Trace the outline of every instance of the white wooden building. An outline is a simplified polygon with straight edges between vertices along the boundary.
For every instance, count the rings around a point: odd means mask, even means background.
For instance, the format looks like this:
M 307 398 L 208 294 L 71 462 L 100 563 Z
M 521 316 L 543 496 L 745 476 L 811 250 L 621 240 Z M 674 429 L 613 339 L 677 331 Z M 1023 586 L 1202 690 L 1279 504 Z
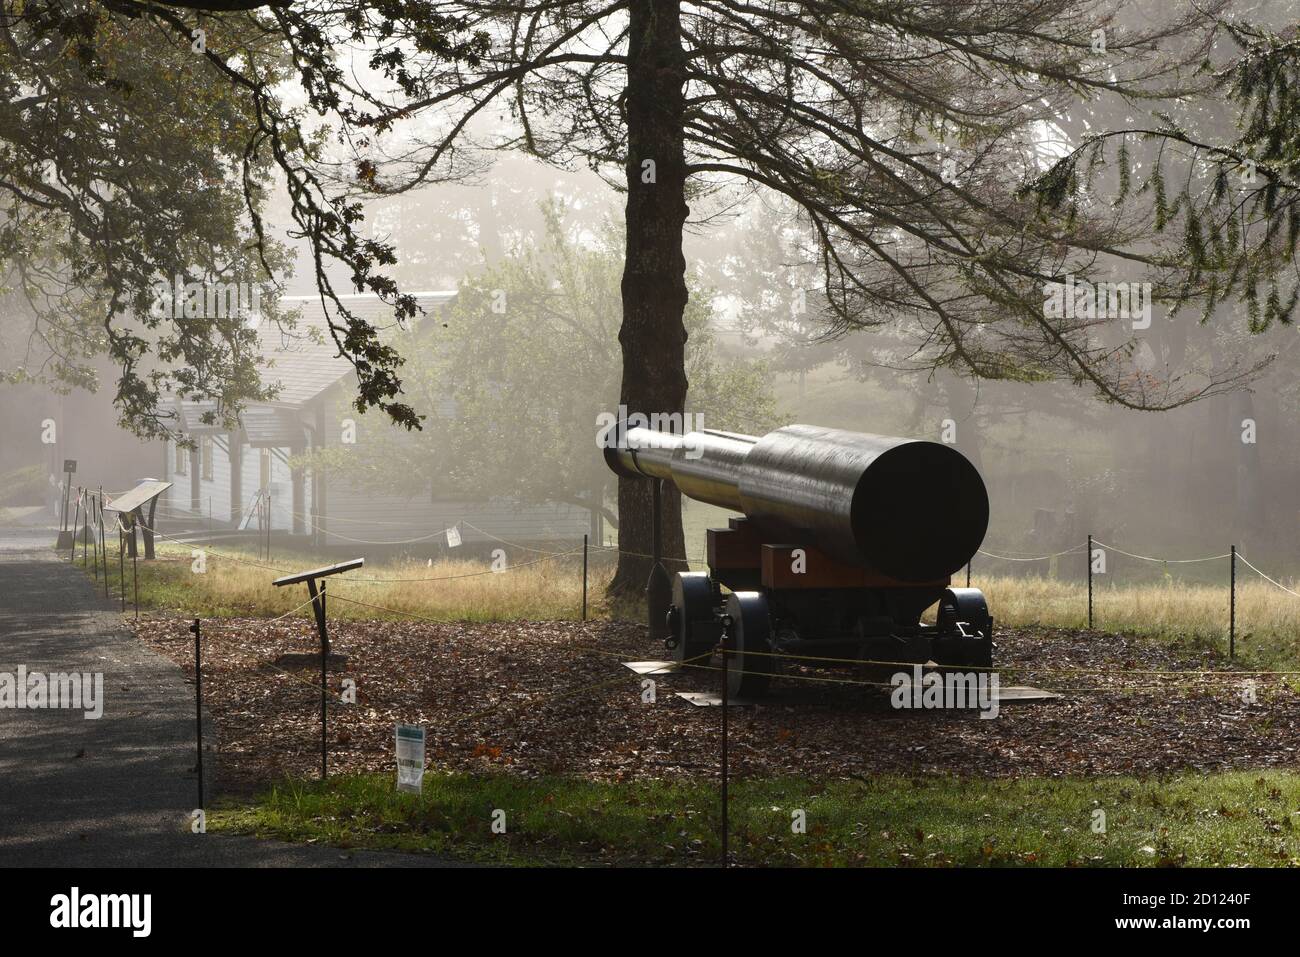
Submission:
M 356 378 L 350 363 L 337 355 L 318 296 L 282 298 L 285 308 L 298 308 L 302 314 L 290 338 L 273 325 L 263 333 L 264 380 L 280 388 L 273 400 L 247 406 L 235 431 L 202 421 L 212 405 L 179 402 L 180 430 L 197 440 L 195 450 L 168 441 L 162 478 L 173 483 L 162 502 L 164 518 L 202 524 L 210 519 L 215 528 L 238 528 L 245 523 L 261 491 L 269 496 L 272 529 L 293 534 L 324 548 L 368 544 L 445 543 L 445 529 L 456 527 L 464 543 L 580 541 L 585 532 L 599 533 L 588 510 L 565 504 L 524 504 L 498 499 L 441 498 L 430 492 L 408 498 L 380 496 L 356 488 L 324 469 L 291 468 L 293 457 L 340 441 L 338 423 L 333 421 L 341 390 L 353 390 Z M 382 326 L 391 308 L 372 295 L 342 296 L 351 311 Z M 428 319 L 456 295 L 452 292 L 415 293 Z M 365 431 L 358 431 L 355 450 L 364 455 Z

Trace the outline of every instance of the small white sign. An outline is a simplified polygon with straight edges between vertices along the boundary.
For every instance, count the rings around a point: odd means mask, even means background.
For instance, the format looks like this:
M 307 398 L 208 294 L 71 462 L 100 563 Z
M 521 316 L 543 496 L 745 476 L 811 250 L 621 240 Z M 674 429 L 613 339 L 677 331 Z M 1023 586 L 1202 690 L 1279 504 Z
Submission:
M 447 542 L 449 547 L 459 547 L 462 543 L 461 536 L 457 527 L 451 527 L 446 530 L 446 534 Z
M 397 783 L 397 790 L 415 793 L 421 793 L 425 759 L 425 732 L 423 727 L 397 724 L 396 729 Z

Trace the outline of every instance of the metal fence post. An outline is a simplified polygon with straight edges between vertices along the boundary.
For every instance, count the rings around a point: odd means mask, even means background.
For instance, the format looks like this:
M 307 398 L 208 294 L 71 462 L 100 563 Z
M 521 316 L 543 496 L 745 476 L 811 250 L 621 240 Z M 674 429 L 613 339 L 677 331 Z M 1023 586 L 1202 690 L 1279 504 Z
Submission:
M 125 535 L 119 520 L 118 526 L 119 534 L 119 578 L 120 590 L 121 610 L 124 614 L 126 605 L 125 596 L 124 564 L 125 546 Z
M 662 507 L 663 479 L 655 478 L 650 480 L 652 493 L 652 519 L 653 523 L 652 546 L 652 565 L 645 591 L 650 638 L 657 641 L 668 637 L 667 613 L 671 602 L 671 583 L 663 562 Z
M 198 796 L 198 807 L 201 811 L 204 807 L 204 779 L 202 745 L 202 705 L 200 620 L 196 618 L 189 629 L 194 636 L 195 684 L 196 744 L 196 761 Z
M 321 644 L 321 781 L 327 780 L 327 660 L 329 652 L 329 645 L 326 628 L 325 608 L 326 596 L 326 583 L 322 580 L 319 586 L 319 592 L 317 618 Z
M 729 805 L 728 713 L 729 709 L 729 651 L 727 637 L 725 631 L 722 646 L 722 657 L 723 663 L 722 676 L 721 713 L 721 845 L 722 867 L 729 867 L 729 823 L 728 819 Z
M 96 519 L 92 534 L 91 518 L 98 513 L 99 505 L 98 495 L 93 495 L 92 500 L 92 510 L 88 510 L 87 532 L 91 541 L 91 548 L 93 555 L 93 573 L 96 584 L 98 583 L 100 562 L 99 551 L 99 539 Z
M 61 520 L 61 527 L 63 531 L 67 531 L 69 527 L 68 524 L 68 509 L 71 486 L 70 480 L 71 476 L 69 472 L 65 477 L 63 485 L 64 496 Z
M 81 487 L 78 487 L 78 495 L 75 507 L 73 521 L 69 529 L 71 533 L 70 538 L 71 543 L 70 558 L 70 563 L 75 562 L 75 531 L 81 515 L 82 495 Z
M 1235 657 L 1235 602 L 1236 562 L 1237 546 L 1233 544 L 1230 550 L 1230 658 Z
M 104 503 L 101 491 L 98 513 L 98 524 L 100 548 L 103 564 L 103 576 L 105 600 L 109 599 L 109 573 L 108 564 L 106 528 L 104 517 Z
M 1088 629 L 1092 631 L 1094 622 L 1093 603 L 1093 537 L 1089 533 L 1087 541 L 1087 550 L 1086 554 L 1087 570 L 1087 587 L 1088 591 L 1087 606 L 1087 611 Z
M 584 533 L 583 540 L 582 603 L 582 619 L 585 623 L 587 619 L 588 573 L 588 535 Z

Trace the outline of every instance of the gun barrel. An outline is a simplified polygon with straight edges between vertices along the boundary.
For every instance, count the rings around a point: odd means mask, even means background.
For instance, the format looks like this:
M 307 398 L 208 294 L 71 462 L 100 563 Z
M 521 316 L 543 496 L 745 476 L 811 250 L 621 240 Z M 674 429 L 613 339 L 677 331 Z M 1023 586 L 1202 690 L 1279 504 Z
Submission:
M 705 429 L 681 435 L 634 427 L 612 431 L 605 447 L 606 462 L 618 474 L 671 480 L 687 497 L 743 513 L 769 535 L 785 536 L 791 544 L 809 543 L 842 560 L 858 564 L 903 581 L 931 581 L 953 574 L 975 554 L 987 529 L 989 506 L 986 488 L 975 467 L 958 451 L 945 444 L 803 425 L 790 425 L 757 437 Z

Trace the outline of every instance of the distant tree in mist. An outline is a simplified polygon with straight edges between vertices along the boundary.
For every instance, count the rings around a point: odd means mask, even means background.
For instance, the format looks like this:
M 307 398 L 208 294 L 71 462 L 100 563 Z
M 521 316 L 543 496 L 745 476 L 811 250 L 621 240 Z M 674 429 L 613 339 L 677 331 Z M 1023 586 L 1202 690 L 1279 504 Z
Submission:
M 622 253 L 617 231 L 608 225 L 586 238 L 560 206 L 547 202 L 540 211 L 544 229 L 537 241 L 467 279 L 438 320 L 404 340 L 407 391 L 430 414 L 421 432 L 409 433 L 381 423 L 361 422 L 365 440 L 353 447 L 333 447 L 322 452 L 320 463 L 361 487 L 408 496 L 503 497 L 533 503 L 560 501 L 598 511 L 614 526 L 620 522 L 609 495 L 615 478 L 604 465 L 596 440 L 597 417 L 617 407 L 619 389 L 618 334 Z M 691 383 L 687 404 L 704 427 L 740 431 L 767 430 L 778 422 L 769 371 L 763 361 L 723 361 L 715 353 L 709 291 L 696 288 L 684 316 L 689 335 L 685 358 Z

